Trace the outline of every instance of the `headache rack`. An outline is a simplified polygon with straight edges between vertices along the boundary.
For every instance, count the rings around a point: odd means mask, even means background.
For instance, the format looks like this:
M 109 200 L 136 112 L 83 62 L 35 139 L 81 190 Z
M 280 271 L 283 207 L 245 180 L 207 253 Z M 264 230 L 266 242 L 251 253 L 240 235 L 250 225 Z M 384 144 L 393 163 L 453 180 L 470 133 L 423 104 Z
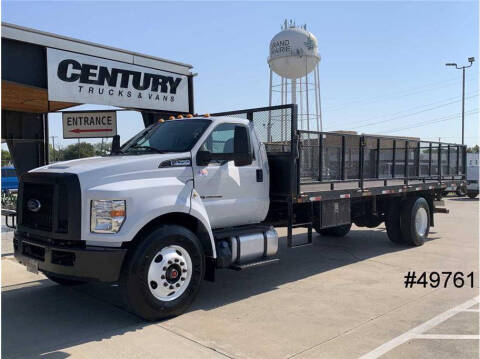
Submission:
M 403 191 L 445 188 L 451 184 L 457 184 L 465 179 L 466 153 L 466 147 L 457 144 L 423 141 L 412 138 L 371 135 L 355 135 L 336 132 L 316 132 L 298 131 L 300 151 L 298 161 L 298 194 L 342 191 L 353 196 L 393 193 L 398 190 Z
M 260 141 L 265 144 L 270 168 L 270 189 L 271 209 L 277 203 L 286 203 L 288 210 L 287 220 L 289 245 L 291 245 L 291 228 L 304 226 L 309 229 L 309 238 L 311 238 L 311 222 L 295 221 L 294 210 L 295 205 L 337 199 L 387 195 L 417 191 L 441 191 L 448 187 L 465 186 L 466 146 L 455 144 L 420 140 L 416 138 L 358 134 L 347 132 L 323 132 L 299 130 L 297 120 L 297 105 L 283 105 L 217 113 L 214 116 L 230 116 L 243 118 L 252 121 Z

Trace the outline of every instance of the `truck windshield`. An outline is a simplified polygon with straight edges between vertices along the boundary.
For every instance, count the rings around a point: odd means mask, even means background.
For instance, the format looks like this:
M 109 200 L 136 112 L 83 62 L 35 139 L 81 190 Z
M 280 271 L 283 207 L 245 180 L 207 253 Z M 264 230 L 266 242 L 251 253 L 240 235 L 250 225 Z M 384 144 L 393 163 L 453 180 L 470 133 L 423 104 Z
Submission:
M 155 124 L 151 126 L 131 139 L 121 147 L 122 153 L 137 154 L 154 152 L 155 153 L 180 152 L 190 151 L 193 146 L 212 121 L 205 119 L 185 119 L 183 120 L 173 120 Z

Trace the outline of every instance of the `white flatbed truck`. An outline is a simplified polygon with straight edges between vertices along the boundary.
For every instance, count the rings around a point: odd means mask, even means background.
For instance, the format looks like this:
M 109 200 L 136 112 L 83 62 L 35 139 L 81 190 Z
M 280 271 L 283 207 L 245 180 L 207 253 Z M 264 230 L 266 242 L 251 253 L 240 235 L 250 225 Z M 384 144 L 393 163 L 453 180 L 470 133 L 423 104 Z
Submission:
M 389 239 L 400 245 L 422 246 L 434 221 L 434 212 L 448 212 L 436 206 L 444 189 L 449 185 L 465 186 L 465 147 L 459 145 L 416 141 L 410 139 L 297 130 L 296 105 L 277 106 L 163 121 L 151 125 L 120 147 L 116 138 L 110 156 L 89 158 L 57 163 L 32 170 L 21 177 L 14 240 L 15 257 L 30 270 L 43 272 L 51 280 L 64 285 L 72 285 L 92 280 L 120 283 L 128 309 L 149 321 L 182 314 L 193 301 L 203 279 L 214 281 L 216 269 L 222 268 L 241 269 L 277 261 L 278 237 L 275 226 L 288 227 L 287 243 L 289 247 L 311 244 L 313 228 L 322 235 L 345 236 L 353 224 L 373 228 L 385 222 Z M 297 227 L 308 228 L 306 243 L 294 243 L 291 230 Z

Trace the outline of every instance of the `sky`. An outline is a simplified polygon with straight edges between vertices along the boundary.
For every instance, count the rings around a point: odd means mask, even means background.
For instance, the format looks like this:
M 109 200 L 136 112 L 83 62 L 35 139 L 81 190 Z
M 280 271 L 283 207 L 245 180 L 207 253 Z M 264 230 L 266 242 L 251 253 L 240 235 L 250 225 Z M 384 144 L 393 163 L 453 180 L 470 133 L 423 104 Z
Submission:
M 196 2 L 84 1 L 52 2 L 2 1 L 2 21 L 190 64 L 198 75 L 194 81 L 196 113 L 208 113 L 268 105 L 269 71 L 267 60 L 270 40 L 279 31 L 284 19 L 294 19 L 297 24 L 304 24 L 317 37 L 321 61 L 319 67 L 324 130 L 352 130 L 360 132 L 420 137 L 424 139 L 461 143 L 461 107 L 462 71 L 444 65 L 448 62 L 468 65 L 467 58 L 473 56 L 479 61 L 478 2 L 395 2 L 391 1 L 369 2 L 365 1 L 257 2 Z M 479 119 L 478 61 L 466 70 L 465 141 L 470 146 L 478 143 Z M 119 112 L 118 129 L 123 142 L 143 127 L 140 114 L 133 112 Z M 62 139 L 61 118 L 59 114 L 49 114 L 50 136 L 56 136 L 56 144 L 67 145 L 76 141 Z M 85 104 L 81 109 L 97 109 L 102 107 Z

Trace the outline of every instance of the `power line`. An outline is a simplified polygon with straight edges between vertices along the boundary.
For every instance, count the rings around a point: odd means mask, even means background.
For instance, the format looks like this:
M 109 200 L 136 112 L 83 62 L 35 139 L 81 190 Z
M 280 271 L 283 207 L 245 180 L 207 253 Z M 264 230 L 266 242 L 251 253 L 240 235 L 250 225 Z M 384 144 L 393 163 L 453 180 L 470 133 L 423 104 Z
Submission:
M 439 137 L 446 138 L 458 138 L 461 136 L 441 136 Z M 440 136 L 422 136 L 422 138 L 437 138 Z M 465 138 L 480 138 L 477 136 L 465 136 Z
M 461 118 L 460 117 L 461 113 L 455 113 L 457 114 L 453 114 L 446 116 L 441 117 L 431 120 L 420 122 L 413 126 L 412 125 L 405 127 L 399 128 L 392 130 L 391 131 L 391 132 L 395 132 L 400 131 L 406 129 L 411 129 L 424 126 L 426 125 L 452 120 Z M 472 115 L 476 114 L 480 111 L 478 110 L 473 110 L 466 113 L 468 115 Z
M 457 114 L 453 114 L 445 117 L 441 117 L 436 119 L 422 122 L 414 126 L 410 126 L 401 128 L 398 128 L 393 130 L 389 130 L 390 134 L 392 132 L 396 132 L 408 129 L 412 129 L 425 126 L 428 125 L 441 122 L 448 121 L 461 118 L 460 115 L 462 114 L 458 113 Z M 466 112 L 465 115 L 468 116 L 473 115 L 479 113 L 479 110 L 474 110 L 472 111 Z
M 388 119 L 369 123 L 364 125 L 358 126 L 354 126 L 354 128 L 361 128 L 370 126 L 382 123 L 393 121 L 395 120 L 413 116 L 417 114 L 423 113 L 453 104 L 462 101 L 460 100 L 462 99 L 453 101 L 440 105 L 428 108 L 423 110 L 410 113 L 402 116 L 398 116 L 392 117 Z M 477 94 L 470 96 L 465 99 L 468 99 L 473 98 L 478 96 L 478 92 Z
M 394 116 L 406 113 L 408 114 L 410 110 L 421 109 L 430 106 L 438 104 L 442 104 L 446 101 L 448 102 L 454 100 L 456 100 L 456 102 L 460 102 L 461 101 L 461 97 L 455 96 L 457 97 L 452 97 L 450 98 L 437 101 L 425 104 L 419 106 L 415 106 L 389 115 L 390 116 Z M 386 116 L 384 115 L 380 115 L 378 116 L 370 117 L 370 118 L 362 120 L 356 122 L 356 126 L 360 123 L 371 121 L 379 118 L 383 118 Z
M 328 110 L 328 112 L 331 112 L 343 109 L 345 106 L 353 104 L 361 105 L 373 103 L 378 102 L 382 102 L 378 100 L 389 99 L 396 99 L 411 96 L 419 93 L 426 92 L 440 88 L 448 87 L 453 85 L 458 84 L 458 79 L 451 79 L 453 80 L 442 81 L 418 87 L 403 91 L 398 92 L 394 92 L 386 95 L 377 96 L 370 99 L 365 99 L 355 100 L 340 104 L 329 106 L 324 107 L 324 110 Z M 434 84 L 444 84 L 441 86 L 431 86 Z M 471 78 L 473 79 L 468 80 L 469 83 L 475 79 Z

